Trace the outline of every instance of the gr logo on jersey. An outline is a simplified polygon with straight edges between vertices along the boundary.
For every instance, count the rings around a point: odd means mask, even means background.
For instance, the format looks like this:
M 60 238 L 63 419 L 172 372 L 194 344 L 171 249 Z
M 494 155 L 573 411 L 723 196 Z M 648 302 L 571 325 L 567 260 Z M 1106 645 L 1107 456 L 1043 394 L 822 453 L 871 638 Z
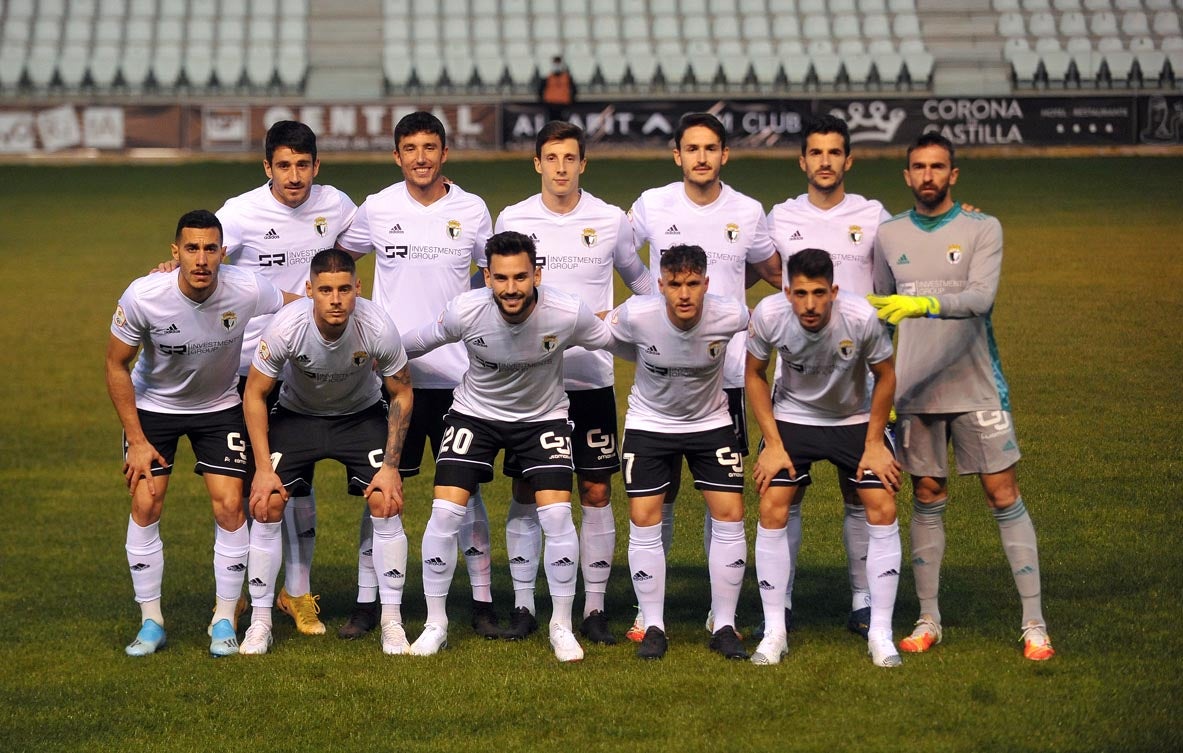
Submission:
M 457 240 L 461 237 L 462 231 L 461 223 L 457 220 L 448 220 L 446 230 L 448 237 L 452 240 Z
M 314 226 L 316 231 L 319 236 L 324 237 L 327 232 L 328 223 L 326 218 L 322 216 L 317 216 L 314 221 Z
M 848 235 L 852 243 L 856 244 L 856 245 L 860 243 L 863 237 L 863 232 L 861 227 L 856 225 L 851 225 L 848 230 Z
M 222 313 L 221 319 L 223 327 L 228 331 L 233 329 L 236 325 L 238 320 L 236 312 L 231 311 Z
M 589 248 L 593 247 L 596 243 L 598 239 L 596 229 L 588 227 L 590 228 L 584 228 L 581 232 L 582 243 Z
M 955 265 L 959 263 L 962 257 L 962 248 L 958 245 L 954 244 L 949 246 L 946 253 L 946 258 L 949 264 Z
M 854 354 L 855 350 L 854 343 L 849 339 L 844 339 L 839 342 L 838 349 L 839 355 L 844 359 L 850 359 Z
M 725 236 L 728 242 L 735 244 L 738 240 L 740 235 L 740 229 L 737 223 L 728 223 L 725 227 Z
M 548 353 L 554 352 L 557 348 L 558 344 L 558 339 L 556 335 L 547 335 L 542 338 L 542 346 L 544 351 Z
M 726 349 L 727 341 L 715 341 L 708 344 L 708 355 L 713 360 L 718 358 Z
M 370 360 L 367 351 L 357 351 L 353 353 L 352 360 L 355 366 L 362 366 Z

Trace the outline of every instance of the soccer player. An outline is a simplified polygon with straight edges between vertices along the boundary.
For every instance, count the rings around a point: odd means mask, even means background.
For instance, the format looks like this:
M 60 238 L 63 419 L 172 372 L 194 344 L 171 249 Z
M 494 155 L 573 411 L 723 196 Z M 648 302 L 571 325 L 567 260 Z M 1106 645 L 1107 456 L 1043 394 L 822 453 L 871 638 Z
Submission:
M 306 286 L 308 298 L 279 312 L 260 340 L 245 390 L 243 408 L 256 466 L 250 497 L 252 518 L 248 575 L 253 608 L 251 621 L 240 647 L 241 655 L 265 654 L 272 641 L 271 615 L 281 554 L 281 521 L 289 495 L 306 491 L 317 460 L 338 459 L 347 469 L 349 494 L 366 496 L 373 527 L 373 556 L 379 577 L 382 648 L 386 654 L 405 654 L 409 648 L 400 613 L 407 561 L 407 540 L 402 524 L 402 484 L 397 468 L 411 413 L 413 399 L 407 358 L 397 329 L 379 306 L 358 296 L 360 287 L 353 258 L 344 251 L 329 248 L 313 257 Z M 268 413 L 268 398 L 282 373 L 284 379 L 276 407 Z M 381 397 L 382 384 L 390 397 L 389 409 Z
M 630 502 L 629 566 L 645 629 L 636 654 L 644 659 L 661 659 L 667 651 L 664 617 L 666 558 L 661 529 L 663 504 L 685 457 L 712 519 L 708 562 L 714 630 L 709 647 L 730 659 L 749 658 L 733 625 L 747 559 L 743 517 L 744 467 L 723 388 L 727 346 L 735 334 L 748 328 L 748 308 L 730 296 L 708 295 L 707 255 L 700 246 L 674 245 L 660 255 L 660 295 L 632 297 L 607 317 L 618 355 L 637 361 L 636 376 L 628 400 L 622 458 L 624 479 Z
M 266 131 L 264 168 L 268 181 L 263 185 L 226 201 L 217 213 L 223 227 L 227 252 L 226 264 L 244 268 L 272 282 L 282 290 L 302 295 L 308 279 L 310 260 L 319 252 L 333 247 L 338 236 L 350 224 L 357 207 L 345 193 L 333 187 L 314 183 L 320 169 L 315 133 L 305 124 L 293 121 L 278 121 Z M 292 495 L 284 514 L 284 584 L 278 595 L 277 606 L 292 617 L 300 634 L 320 635 L 326 631 L 319 617 L 319 596 L 311 594 L 310 574 L 315 550 L 317 519 L 311 476 L 299 495 Z M 259 316 L 248 323 L 239 366 L 239 391 L 243 389 L 261 335 L 270 322 L 270 316 Z
M 921 614 L 912 633 L 899 644 L 902 651 L 923 652 L 940 642 L 942 634 L 938 597 L 940 569 L 945 550 L 944 513 L 948 498 L 948 444 L 951 439 L 958 473 L 977 474 L 997 524 L 1022 605 L 1022 640 L 1026 659 L 1049 660 L 1054 654 L 1042 612 L 1038 551 L 1035 531 L 1018 486 L 1016 469 L 1020 454 L 1012 419 L 1009 389 L 1002 372 L 991 321 L 1002 263 L 1002 229 L 996 218 L 955 205 L 949 191 L 959 178 L 953 144 L 936 132 L 920 136 L 908 150 L 904 178 L 916 201 L 913 209 L 882 224 L 876 241 L 875 294 L 869 298 L 880 318 L 898 326 L 896 406 L 900 464 L 911 475 L 914 498 L 911 537 L 913 571 Z
M 338 247 L 355 254 L 376 252 L 374 298 L 403 334 L 430 322 L 457 295 L 470 289 L 471 264 L 484 265 L 483 248 L 492 231 L 492 222 L 484 200 L 445 180 L 442 171 L 448 152 L 443 122 L 428 112 L 414 112 L 401 119 L 394 128 L 394 159 L 405 179 L 365 198 L 350 228 L 338 240 Z M 438 457 L 444 428 L 443 419 L 453 401 L 453 391 L 467 363 L 462 345 L 446 346 L 410 364 L 414 390 L 414 408 L 399 470 L 403 479 L 419 474 L 425 444 L 430 441 L 433 454 Z M 488 517 L 478 488 L 472 495 L 460 539 L 466 559 L 474 597 L 472 623 L 478 633 L 490 639 L 501 636 L 492 604 Z M 354 614 L 338 634 L 344 638 L 359 638 L 378 624 L 377 605 L 369 588 L 375 576 L 372 566 L 359 572 L 359 598 Z M 361 551 L 369 550 L 370 532 L 363 527 Z
M 446 427 L 437 457 L 433 509 L 422 539 L 423 579 L 428 614 L 424 631 L 410 648 L 413 655 L 433 655 L 447 644 L 448 624 L 446 600 L 455 566 L 458 533 L 470 495 L 493 476 L 493 462 L 499 449 L 505 449 L 509 472 L 519 473 L 531 491 L 545 539 L 544 566 L 553 606 L 548 636 L 560 662 L 580 661 L 585 655 L 573 632 L 571 618 L 580 545 L 571 516 L 572 452 L 567 396 L 563 388 L 563 353 L 568 347 L 605 348 L 613 341 L 607 328 L 578 297 L 539 285 L 543 275 L 530 237 L 510 231 L 492 235 L 484 250 L 489 263 L 483 274 L 488 288 L 464 293 L 450 301 L 438 320 L 406 335 L 407 351 L 414 358 L 448 343 L 462 341 L 470 360 L 445 421 Z
M 650 269 L 656 281 L 660 276 L 658 259 L 672 245 L 690 243 L 698 244 L 706 251 L 713 294 L 731 298 L 746 306 L 746 287 L 762 278 L 779 291 L 782 264 L 768 233 L 765 211 L 760 203 L 721 182 L 721 171 L 729 156 L 724 125 L 710 113 L 688 113 L 681 118 L 674 134 L 673 162 L 682 169 L 682 180 L 643 192 L 629 210 L 637 244 L 649 243 Z M 746 456 L 748 449 L 744 387 L 745 332 L 738 332 L 728 345 L 723 384 L 740 452 Z M 673 536 L 673 506 L 680 480 L 675 477 L 663 511 L 663 544 L 668 552 Z M 627 635 L 634 641 L 642 640 L 640 616 Z M 704 518 L 704 546 L 710 548 L 710 515 Z M 708 631 L 713 628 L 713 620 L 708 616 Z
M 227 656 L 238 652 L 235 622 L 249 545 L 242 503 L 242 487 L 248 464 L 241 401 L 235 387 L 235 374 L 247 323 L 253 316 L 278 312 L 286 297 L 273 284 L 241 270 L 220 266 L 225 254 L 218 217 L 206 210 L 195 210 L 180 217 L 171 250 L 178 267 L 170 273 L 149 275 L 133 281 L 120 298 L 112 320 L 106 358 L 106 386 L 124 430 L 124 472 L 133 499 L 125 544 L 135 597 L 141 608 L 141 625 L 135 640 L 125 649 L 129 656 L 154 654 L 166 641 L 161 605 L 164 558 L 159 523 L 179 437 L 188 436 L 197 460 L 194 471 L 204 478 L 215 518 L 214 567 L 216 605 L 210 629 L 212 656 Z
M 500 212 L 494 231 L 514 230 L 530 236 L 536 245 L 540 267 L 545 271 L 547 287 L 578 295 L 594 312 L 613 308 L 613 267 L 633 292 L 644 295 L 653 291 L 651 277 L 636 253 L 631 227 L 624 212 L 580 188 L 580 177 L 586 168 L 585 131 L 569 122 L 550 121 L 537 133 L 534 167 L 541 176 L 541 192 Z M 564 376 L 573 427 L 572 440 L 581 509 L 580 545 L 585 594 L 584 617 L 580 632 L 595 643 L 614 644 L 605 612 L 605 595 L 615 547 L 615 529 L 611 501 L 611 475 L 619 470 L 613 361 L 610 353 L 574 347 L 564 354 Z M 536 507 L 519 502 L 526 497 L 523 480 L 516 480 L 506 525 L 507 548 L 515 589 L 515 608 L 505 637 L 523 638 L 535 628 L 534 586 L 537 575 L 538 527 Z
M 891 618 L 898 586 L 901 551 L 894 494 L 900 483 L 900 471 L 892 451 L 887 426 L 895 382 L 890 335 L 862 296 L 841 291 L 834 281 L 835 268 L 827 251 L 806 248 L 787 258 L 784 293 L 764 298 L 754 310 L 747 346 L 747 394 L 764 438 L 753 472 L 760 494 L 760 516 L 755 547 L 757 576 L 765 619 L 765 634 L 751 661 L 759 665 L 778 664 L 787 651 L 786 585 L 796 564 L 791 557 L 786 527 L 791 506 L 799 505 L 810 482 L 810 466 L 817 460 L 833 462 L 866 510 L 864 521 L 870 542 L 865 563 L 865 582 L 870 583 L 868 649 L 876 666 L 891 667 L 901 663 L 891 637 Z M 775 395 L 769 385 L 767 371 L 773 351 L 780 355 Z M 872 373 L 875 385 L 868 394 L 866 373 Z
M 802 132 L 799 165 L 807 181 L 807 192 L 778 204 L 768 214 L 768 228 L 774 244 L 783 260 L 806 248 L 827 249 L 832 260 L 834 281 L 842 291 L 859 296 L 873 292 L 872 250 L 879 225 L 891 217 L 881 203 L 846 191 L 845 178 L 853 164 L 848 127 L 845 121 L 831 115 L 822 115 L 807 122 Z M 847 623 L 849 630 L 866 638 L 870 619 L 870 586 L 866 578 L 867 550 L 869 542 L 866 516 L 854 483 L 842 472 L 838 477 L 844 503 L 843 540 L 847 554 L 848 572 L 852 595 L 851 610 Z M 785 596 L 787 626 L 791 628 L 792 589 L 802 537 L 801 506 L 795 502 L 790 509 L 787 527 L 787 543 L 791 568 Z

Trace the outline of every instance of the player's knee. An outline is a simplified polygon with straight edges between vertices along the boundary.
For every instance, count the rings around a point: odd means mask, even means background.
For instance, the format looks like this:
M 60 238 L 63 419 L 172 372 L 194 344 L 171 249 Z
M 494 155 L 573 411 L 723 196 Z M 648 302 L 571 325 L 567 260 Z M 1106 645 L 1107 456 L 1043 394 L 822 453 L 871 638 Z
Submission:
M 896 506 L 894 496 L 882 489 L 866 489 L 860 496 L 863 501 L 867 522 L 872 525 L 888 525 L 896 520 Z
M 947 496 L 947 480 L 933 477 L 913 477 L 913 489 L 916 500 L 923 504 L 930 504 L 944 500 Z
M 611 486 L 607 477 L 580 477 L 579 482 L 580 501 L 582 506 L 601 508 L 607 506 L 611 500 Z

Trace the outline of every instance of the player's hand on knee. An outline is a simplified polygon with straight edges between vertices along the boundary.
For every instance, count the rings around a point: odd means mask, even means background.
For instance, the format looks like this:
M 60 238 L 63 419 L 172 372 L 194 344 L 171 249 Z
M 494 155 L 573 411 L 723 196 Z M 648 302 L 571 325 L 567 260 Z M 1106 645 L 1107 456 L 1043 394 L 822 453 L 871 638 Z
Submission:
M 404 503 L 401 476 L 396 469 L 384 465 L 364 491 L 364 495 L 370 506 L 371 514 L 380 517 L 388 517 L 401 514 Z
M 782 470 L 787 471 L 791 479 L 796 476 L 795 470 L 787 453 L 782 447 L 776 448 L 766 445 L 759 455 L 753 469 L 753 480 L 756 484 L 758 493 L 763 494 L 768 488 L 773 478 Z
M 891 493 L 895 493 L 900 487 L 902 480 L 902 471 L 895 458 L 885 445 L 879 444 L 867 446 L 856 471 L 856 479 L 861 479 L 865 473 L 869 472 L 875 475 Z
M 156 449 L 153 445 L 145 441 L 145 442 L 128 445 L 123 471 L 129 490 L 133 495 L 139 479 L 143 478 L 147 485 L 149 493 L 155 497 L 156 491 L 156 486 L 152 472 L 153 462 L 162 468 L 167 466 L 167 461 Z
M 251 486 L 248 504 L 252 518 L 261 522 L 270 522 L 270 515 L 273 495 L 278 495 L 281 501 L 281 506 L 287 502 L 289 496 L 278 475 L 272 471 L 260 468 L 256 473 Z

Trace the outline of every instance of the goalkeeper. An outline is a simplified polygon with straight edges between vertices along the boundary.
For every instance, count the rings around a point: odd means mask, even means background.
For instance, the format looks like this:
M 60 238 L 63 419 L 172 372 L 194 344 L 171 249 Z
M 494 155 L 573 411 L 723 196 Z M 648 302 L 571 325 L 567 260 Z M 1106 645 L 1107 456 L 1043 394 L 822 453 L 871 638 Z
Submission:
M 1035 530 L 1018 487 L 1016 469 L 1020 454 L 1012 421 L 1009 394 L 994 341 L 991 319 L 1002 263 L 1002 232 L 999 220 L 981 213 L 964 211 L 949 194 L 958 177 L 953 144 L 938 133 L 925 133 L 908 149 L 904 177 L 915 198 L 914 208 L 880 225 L 874 251 L 876 295 L 867 296 L 881 319 L 898 326 L 896 397 L 898 460 L 911 477 L 914 496 L 910 535 L 914 578 L 921 614 L 912 633 L 899 643 L 901 651 L 924 652 L 943 639 L 938 597 L 939 575 L 945 547 L 944 514 L 948 496 L 948 441 L 952 441 L 958 473 L 978 475 L 997 525 L 1022 604 L 1022 639 L 1026 659 L 1045 660 L 1054 655 L 1042 612 L 1039 561 Z

